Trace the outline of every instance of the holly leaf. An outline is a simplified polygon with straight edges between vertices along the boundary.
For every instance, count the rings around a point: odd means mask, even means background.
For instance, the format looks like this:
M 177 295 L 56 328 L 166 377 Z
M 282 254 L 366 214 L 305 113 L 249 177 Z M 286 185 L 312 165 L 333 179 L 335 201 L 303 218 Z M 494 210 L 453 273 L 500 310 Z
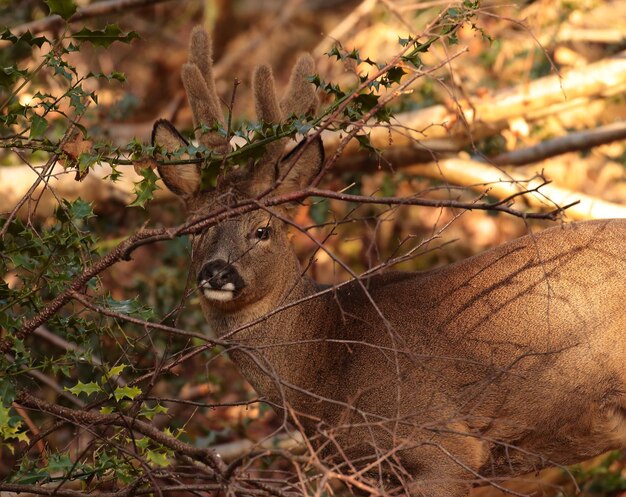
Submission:
M 60 16 L 64 19 L 68 19 L 77 11 L 77 6 L 74 0 L 45 0 L 45 2 L 48 6 L 51 14 L 56 14 Z
M 114 24 L 109 24 L 102 30 L 91 30 L 86 27 L 72 35 L 73 38 L 82 42 L 89 42 L 96 46 L 107 48 L 114 42 L 117 41 L 125 43 L 129 43 L 134 39 L 139 38 L 139 35 L 133 31 L 127 33 L 123 33 L 120 28 L 120 27 Z
M 388 80 L 394 83 L 399 84 L 401 79 L 404 74 L 406 74 L 404 70 L 400 67 L 393 67 L 387 72 L 387 76 Z
M 136 199 L 129 205 L 144 207 L 145 203 L 153 199 L 154 191 L 159 188 L 156 184 L 158 177 L 152 168 L 148 167 L 139 170 L 144 179 L 141 181 L 135 184 L 135 189 Z
M 128 365 L 126 364 L 120 364 L 109 369 L 108 374 L 111 377 L 117 376 L 121 374 L 124 369 L 128 367 Z
M 16 45 L 19 42 L 23 42 L 27 43 L 31 47 L 35 45 L 41 48 L 44 43 L 48 41 L 44 36 L 35 37 L 30 31 L 27 31 L 18 37 L 9 30 L 5 29 L 0 35 L 0 40 L 7 40 Z
M 355 135 L 355 139 L 359 142 L 360 147 L 368 151 L 374 152 L 378 151 L 376 149 L 372 144 L 370 140 L 370 136 L 369 133 L 367 134 L 359 134 Z
M 165 414 L 168 412 L 168 408 L 164 407 L 157 403 L 154 407 L 150 407 L 145 405 L 140 409 L 140 415 L 144 416 L 150 420 L 152 420 L 156 414 Z
M 83 221 L 90 218 L 94 216 L 91 204 L 85 201 L 80 198 L 75 199 L 77 200 L 71 202 L 64 199 L 63 201 L 68 209 L 71 220 L 72 219 L 75 221 Z
M 79 381 L 74 387 L 65 387 L 65 389 L 73 394 L 78 396 L 79 394 L 84 393 L 89 396 L 95 393 L 102 392 L 102 387 L 98 384 L 94 382 L 83 383 Z
M 152 450 L 146 451 L 147 460 L 155 465 L 160 467 L 164 467 L 168 466 L 168 457 L 166 453 L 159 452 Z
M 136 398 L 141 393 L 141 389 L 137 387 L 131 386 L 124 386 L 122 387 L 117 387 L 114 392 L 115 399 L 119 401 L 124 398 L 128 398 L 132 400 Z
M 36 114 L 34 114 L 32 118 L 29 139 L 41 138 L 44 134 L 48 127 L 48 123 L 46 119 Z

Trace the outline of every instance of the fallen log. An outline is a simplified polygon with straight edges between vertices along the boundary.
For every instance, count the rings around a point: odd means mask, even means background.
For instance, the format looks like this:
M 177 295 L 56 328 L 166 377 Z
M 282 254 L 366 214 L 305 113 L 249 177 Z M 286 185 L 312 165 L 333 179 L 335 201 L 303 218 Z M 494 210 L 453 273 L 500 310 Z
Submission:
M 455 159 L 446 159 L 435 163 L 414 165 L 404 169 L 405 173 L 431 178 L 451 184 L 465 186 L 477 191 L 499 199 L 506 199 L 521 192 L 533 190 L 546 181 L 542 178 L 538 177 L 529 180 L 506 172 L 487 164 L 471 160 Z M 551 210 L 558 206 L 564 206 L 575 202 L 579 202 L 565 210 L 565 217 L 570 220 L 600 219 L 609 218 L 626 218 L 626 206 L 606 201 L 581 193 L 565 189 L 552 184 L 546 184 L 540 188 L 538 192 L 530 192 L 516 198 L 520 202 L 526 202 L 530 208 Z

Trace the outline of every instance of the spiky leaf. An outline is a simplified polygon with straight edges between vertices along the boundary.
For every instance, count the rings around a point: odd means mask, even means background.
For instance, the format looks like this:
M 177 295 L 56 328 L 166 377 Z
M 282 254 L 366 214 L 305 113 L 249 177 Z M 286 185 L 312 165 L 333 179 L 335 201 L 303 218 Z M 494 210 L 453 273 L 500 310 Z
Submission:
M 133 31 L 127 33 L 123 33 L 120 27 L 114 24 L 109 24 L 102 30 L 91 30 L 85 27 L 76 33 L 72 34 L 72 37 L 77 40 L 83 42 L 91 42 L 94 46 L 109 47 L 113 42 L 117 41 L 125 43 L 129 43 L 134 39 L 139 38 L 139 35 Z
M 51 14 L 56 14 L 60 16 L 64 19 L 68 19 L 77 11 L 77 6 L 74 0 L 45 0 L 45 2 L 48 6 Z

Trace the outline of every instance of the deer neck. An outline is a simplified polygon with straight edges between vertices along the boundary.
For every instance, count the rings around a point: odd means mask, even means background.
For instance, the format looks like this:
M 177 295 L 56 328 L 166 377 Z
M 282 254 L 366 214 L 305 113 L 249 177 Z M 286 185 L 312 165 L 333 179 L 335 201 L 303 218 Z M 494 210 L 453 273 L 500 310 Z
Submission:
M 215 309 L 204 309 L 208 321 L 218 334 L 234 344 L 228 352 L 245 377 L 260 395 L 279 405 L 290 399 L 291 405 L 296 404 L 294 397 L 301 395 L 288 385 L 296 385 L 303 390 L 310 390 L 313 386 L 308 384 L 316 376 L 311 374 L 311 368 L 326 368 L 323 359 L 324 334 L 330 327 L 328 321 L 333 319 L 328 309 L 326 296 L 310 298 L 322 288 L 313 280 L 303 273 L 294 254 L 294 263 L 287 274 L 282 274 L 281 285 L 277 285 L 276 291 L 259 302 L 233 313 L 225 313 Z M 281 387 L 277 381 L 277 377 L 283 382 Z

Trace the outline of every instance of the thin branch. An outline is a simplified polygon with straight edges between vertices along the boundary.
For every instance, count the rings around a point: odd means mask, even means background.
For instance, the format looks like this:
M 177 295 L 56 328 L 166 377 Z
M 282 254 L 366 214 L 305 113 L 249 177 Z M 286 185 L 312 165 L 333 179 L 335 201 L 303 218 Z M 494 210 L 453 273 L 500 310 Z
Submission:
M 16 402 L 25 407 L 42 411 L 81 426 L 100 425 L 109 425 L 131 429 L 180 454 L 198 458 L 211 467 L 218 477 L 224 471 L 225 465 L 212 449 L 195 447 L 166 434 L 151 424 L 126 416 L 120 413 L 112 414 L 97 413 L 84 410 L 75 410 L 49 403 L 34 396 L 22 390 L 16 397 Z
M 66 22 L 72 23 L 92 18 L 119 13 L 139 8 L 148 7 L 171 0 L 106 0 L 79 8 Z M 27 23 L 11 28 L 12 33 L 19 36 L 29 31 L 34 34 L 40 33 L 44 31 L 57 29 L 63 26 L 66 21 L 58 15 L 52 15 L 45 18 Z
M 485 202 L 465 202 L 454 200 L 427 199 L 415 197 L 373 197 L 361 195 L 354 195 L 322 189 L 310 188 L 304 191 L 311 196 L 316 196 L 348 202 L 389 205 L 422 206 L 441 208 L 455 208 L 467 210 L 482 210 L 504 212 L 521 218 L 556 220 L 565 210 L 579 203 L 575 201 L 563 207 L 558 207 L 547 212 L 526 212 L 512 208 L 508 205 L 514 198 L 538 191 L 549 183 L 545 181 L 529 190 L 513 193 L 502 200 L 493 203 Z

